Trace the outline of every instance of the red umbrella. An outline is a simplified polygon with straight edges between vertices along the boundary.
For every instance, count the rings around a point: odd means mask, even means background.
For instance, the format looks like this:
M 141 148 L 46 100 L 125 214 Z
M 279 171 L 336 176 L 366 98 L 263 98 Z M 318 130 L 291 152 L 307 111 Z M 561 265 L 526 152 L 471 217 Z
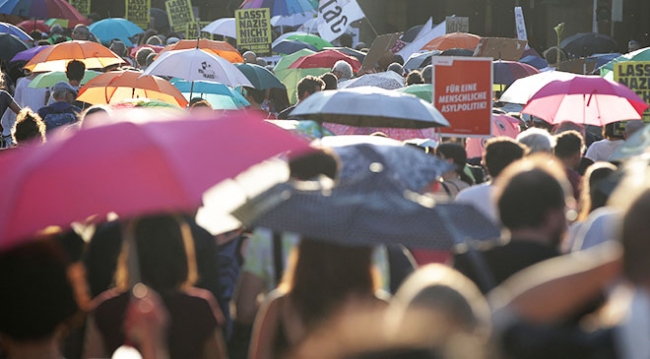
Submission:
M 354 57 L 345 54 L 337 50 L 326 50 L 313 54 L 301 57 L 288 67 L 292 69 L 299 68 L 332 68 L 335 63 L 340 60 L 343 60 L 350 64 L 356 73 L 361 67 L 359 60 Z
M 50 28 L 47 24 L 46 25 L 44 20 L 26 20 L 17 24 L 17 26 L 21 27 L 28 33 L 30 33 L 36 29 L 37 30 L 43 32 L 49 33 L 50 32 Z
M 527 64 L 518 62 L 497 60 L 493 62 L 493 77 L 494 75 L 493 84 L 500 84 L 508 86 L 518 79 L 530 76 L 539 73 L 539 70 Z
M 634 119 L 641 119 L 641 114 L 648 108 L 648 104 L 632 91 L 623 85 L 599 76 L 591 76 L 577 75 L 573 78 L 568 80 L 558 80 L 550 82 L 533 95 L 522 111 L 541 118 L 552 124 L 568 121 L 584 124 L 599 126 L 618 121 Z
M 431 51 L 434 50 L 439 50 L 441 51 L 453 49 L 468 49 L 474 51 L 480 41 L 481 37 L 477 35 L 469 33 L 456 32 L 443 35 L 435 38 L 422 47 L 421 50 Z
M 302 152 L 311 149 L 307 142 L 249 112 L 231 113 L 218 118 L 195 118 L 145 120 L 141 108 L 139 113 L 122 114 L 119 121 L 108 118 L 90 117 L 90 124 L 77 132 L 63 131 L 54 133 L 43 146 L 30 145 L 0 154 L 0 163 L 12 165 L 11 174 L 0 177 L 0 182 L 6 194 L 0 204 L 0 248 L 4 249 L 28 240 L 38 231 L 50 225 L 68 226 L 71 222 L 85 219 L 92 215 L 105 215 L 110 212 L 126 217 L 173 210 L 193 210 L 200 206 L 204 192 L 221 181 L 235 176 L 253 165 L 287 151 Z

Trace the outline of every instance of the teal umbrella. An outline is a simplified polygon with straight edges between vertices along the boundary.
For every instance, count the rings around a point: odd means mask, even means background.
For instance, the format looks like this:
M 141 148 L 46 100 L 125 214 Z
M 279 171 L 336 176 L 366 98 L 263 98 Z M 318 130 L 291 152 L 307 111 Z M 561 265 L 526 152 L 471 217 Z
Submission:
M 69 82 L 65 72 L 61 71 L 52 71 L 54 72 L 43 73 L 36 76 L 30 83 L 28 87 L 33 88 L 43 88 L 55 86 L 54 85 L 59 82 Z M 101 74 L 100 72 L 90 70 L 86 70 L 82 79 L 79 85 L 83 85 L 95 77 Z
M 250 106 L 250 103 L 237 91 L 221 83 L 206 82 L 200 81 L 195 81 L 192 88 L 192 82 L 177 80 L 172 80 L 172 84 L 179 89 L 188 101 L 192 98 L 202 98 L 209 102 L 213 109 L 238 109 Z
M 615 63 L 620 62 L 628 62 L 650 61 L 650 47 L 646 47 L 620 56 L 615 58 L 604 65 L 600 69 L 600 73 L 602 77 L 613 71 Z
M 431 84 L 417 84 L 397 89 L 395 90 L 397 91 L 414 95 L 429 103 L 432 103 L 432 99 L 433 87 Z
M 272 73 L 267 69 L 261 66 L 254 64 L 249 64 L 244 63 L 240 64 L 234 64 L 248 79 L 251 83 L 255 89 L 262 90 L 266 90 L 270 88 L 276 88 L 285 89 L 285 85 Z
M 114 39 L 118 39 L 125 43 L 126 46 L 133 46 L 131 39 L 135 35 L 145 32 L 141 28 L 132 22 L 121 18 L 108 18 L 94 23 L 89 26 L 89 30 L 104 44 L 108 44 Z

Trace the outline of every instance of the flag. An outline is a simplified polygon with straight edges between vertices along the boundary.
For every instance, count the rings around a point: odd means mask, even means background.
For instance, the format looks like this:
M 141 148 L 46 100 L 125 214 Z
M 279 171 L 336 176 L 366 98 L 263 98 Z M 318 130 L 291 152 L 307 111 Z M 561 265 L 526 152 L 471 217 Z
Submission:
M 327 41 L 332 41 L 345 33 L 349 25 L 353 22 L 361 19 L 365 17 L 363 10 L 359 6 L 356 0 L 320 0 L 318 12 L 318 31 L 321 37 Z

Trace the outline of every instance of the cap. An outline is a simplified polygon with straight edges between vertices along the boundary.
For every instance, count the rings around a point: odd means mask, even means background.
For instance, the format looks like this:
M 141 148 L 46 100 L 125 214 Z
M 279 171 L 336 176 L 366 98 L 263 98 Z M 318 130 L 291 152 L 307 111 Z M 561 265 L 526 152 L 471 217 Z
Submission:
M 177 37 L 170 37 L 166 40 L 166 44 L 169 45 L 177 43 L 177 42 L 181 40 Z
M 67 82 L 62 81 L 55 84 L 52 88 L 52 92 L 54 92 L 62 90 L 70 91 L 74 93 L 76 97 L 77 91 L 77 90 Z

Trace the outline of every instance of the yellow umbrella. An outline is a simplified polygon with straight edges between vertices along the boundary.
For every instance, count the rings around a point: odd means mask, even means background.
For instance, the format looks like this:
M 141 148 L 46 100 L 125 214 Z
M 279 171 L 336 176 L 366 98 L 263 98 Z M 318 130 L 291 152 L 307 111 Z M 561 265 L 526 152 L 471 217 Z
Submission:
M 42 72 L 65 71 L 68 62 L 72 60 L 77 60 L 81 61 L 85 64 L 87 69 L 102 69 L 108 66 L 124 63 L 126 63 L 121 57 L 102 45 L 97 43 L 85 41 L 72 41 L 61 43 L 51 46 L 40 52 L 23 67 L 33 72 Z

